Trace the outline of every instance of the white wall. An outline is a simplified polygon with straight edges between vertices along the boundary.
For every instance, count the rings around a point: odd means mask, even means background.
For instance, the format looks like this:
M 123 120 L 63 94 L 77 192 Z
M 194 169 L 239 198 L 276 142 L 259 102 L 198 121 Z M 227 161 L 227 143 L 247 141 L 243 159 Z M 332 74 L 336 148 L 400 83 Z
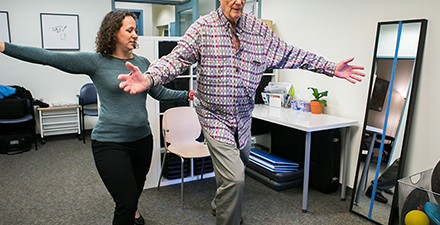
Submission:
M 415 2 L 410 0 L 392 1 L 388 0 L 354 1 L 350 0 L 320 1 L 278 0 L 274 1 L 264 0 L 262 4 L 262 18 L 273 20 L 275 32 L 289 43 L 324 56 L 329 60 L 338 62 L 349 57 L 357 57 L 352 64 L 363 65 L 367 76 L 361 83 L 354 85 L 336 78 L 333 79 L 300 70 L 286 70 L 280 72 L 280 80 L 294 83 L 297 92 L 305 96 L 309 95 L 308 86 L 314 86 L 322 90 L 329 90 L 328 106 L 323 113 L 359 120 L 359 127 L 363 125 L 367 94 L 369 84 L 375 39 L 377 22 L 424 18 L 428 19 L 428 30 L 416 105 L 405 173 L 412 174 L 435 166 L 440 157 L 437 141 L 439 134 L 440 121 L 435 117 L 440 108 L 437 97 L 434 92 L 440 85 L 440 79 L 438 75 L 437 62 L 439 58 L 439 45 L 436 37 L 440 36 L 440 14 L 436 11 L 440 6 L 440 1 L 423 0 Z M 348 180 L 348 185 L 352 188 L 362 132 L 360 128 L 354 128 L 351 133 L 352 139 Z
M 163 5 L 153 4 L 153 22 L 152 26 L 154 27 L 155 33 L 152 35 L 157 36 L 158 34 L 158 29 L 156 29 L 156 26 L 160 26 L 169 25 L 170 23 L 175 21 L 175 13 L 174 6 L 170 5 Z
M 208 14 L 212 11 L 216 9 L 216 1 L 218 0 L 199 0 L 199 15 L 204 15 Z
M 80 52 L 93 52 L 95 38 L 101 22 L 106 13 L 111 10 L 111 1 L 107 0 L 77 0 L 73 1 L 67 0 L 61 0 L 57 1 L 49 0 L 39 0 L 35 1 L 19 0 L 10 1 L 6 0 L 0 0 L 0 11 L 8 11 L 10 24 L 11 42 L 15 44 L 38 47 L 42 47 L 40 27 L 40 13 L 73 14 L 79 15 Z M 64 102 L 77 103 L 76 95 L 82 85 L 91 81 L 88 76 L 82 75 L 71 75 L 50 67 L 27 63 L 14 59 L 0 53 L 0 84 L 7 85 L 20 85 L 30 90 L 35 98 L 43 98 L 44 101 L 49 103 Z M 85 128 L 89 129 L 92 127 L 88 126 Z

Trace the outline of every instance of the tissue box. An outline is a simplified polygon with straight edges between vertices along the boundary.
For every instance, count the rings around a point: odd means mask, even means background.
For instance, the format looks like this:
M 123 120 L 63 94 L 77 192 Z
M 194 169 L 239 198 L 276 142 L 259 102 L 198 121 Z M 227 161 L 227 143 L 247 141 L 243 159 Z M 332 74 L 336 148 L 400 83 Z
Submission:
M 265 93 L 261 93 L 264 104 L 271 106 L 279 107 L 283 107 L 285 102 L 286 94 Z
M 309 112 L 311 111 L 310 104 L 309 102 L 300 101 L 296 100 L 292 100 L 291 103 L 291 108 L 294 110 L 305 112 Z

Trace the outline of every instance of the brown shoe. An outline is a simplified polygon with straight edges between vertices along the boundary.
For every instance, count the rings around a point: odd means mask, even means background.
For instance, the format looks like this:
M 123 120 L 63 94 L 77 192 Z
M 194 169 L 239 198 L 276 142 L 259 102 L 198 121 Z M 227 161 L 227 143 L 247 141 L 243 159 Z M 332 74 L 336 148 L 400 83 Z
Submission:
M 215 216 L 216 216 L 216 209 L 212 209 L 212 215 Z M 241 217 L 240 221 L 240 225 L 244 224 L 243 223 L 243 217 Z

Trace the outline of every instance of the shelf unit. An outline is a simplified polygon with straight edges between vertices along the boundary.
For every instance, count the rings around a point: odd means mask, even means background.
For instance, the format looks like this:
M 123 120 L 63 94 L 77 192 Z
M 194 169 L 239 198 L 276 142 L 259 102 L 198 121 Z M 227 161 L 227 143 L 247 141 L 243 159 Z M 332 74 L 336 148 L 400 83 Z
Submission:
M 41 139 L 41 143 L 45 145 L 45 136 L 49 136 L 56 135 L 76 133 L 80 137 L 81 132 L 79 120 L 79 114 L 80 106 L 76 105 L 71 106 L 65 106 L 42 108 L 36 108 L 39 113 L 40 131 Z
M 161 107 L 159 102 L 148 95 L 147 98 L 146 105 L 149 116 L 149 121 L 153 136 L 153 153 L 151 165 L 145 184 L 144 189 L 157 187 L 161 170 L 162 154 L 165 150 L 162 146 L 161 133 L 161 119 L 163 112 L 161 112 Z M 133 52 L 138 55 L 145 57 L 151 62 L 152 62 L 159 58 L 162 54 L 160 47 L 160 42 L 176 42 L 182 38 L 178 37 L 139 36 L 138 41 L 140 48 L 134 50 Z M 192 75 L 192 70 L 190 70 L 188 75 L 181 75 L 175 80 L 188 79 L 188 88 L 193 89 L 193 81 L 195 76 Z M 163 178 L 161 182 L 161 186 L 165 186 L 180 183 L 180 178 L 174 179 L 169 179 Z M 193 175 L 192 170 L 190 176 L 184 177 L 185 182 L 201 179 L 199 175 Z M 205 173 L 204 177 L 214 177 L 213 173 L 210 175 Z

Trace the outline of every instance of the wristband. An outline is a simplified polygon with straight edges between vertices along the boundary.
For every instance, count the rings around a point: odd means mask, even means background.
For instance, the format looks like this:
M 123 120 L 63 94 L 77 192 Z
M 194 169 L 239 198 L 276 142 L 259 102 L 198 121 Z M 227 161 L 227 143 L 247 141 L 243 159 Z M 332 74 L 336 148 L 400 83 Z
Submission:
M 151 84 L 150 86 L 153 87 L 154 85 L 154 80 L 150 73 L 145 73 L 145 76 L 146 74 L 149 79 Z

